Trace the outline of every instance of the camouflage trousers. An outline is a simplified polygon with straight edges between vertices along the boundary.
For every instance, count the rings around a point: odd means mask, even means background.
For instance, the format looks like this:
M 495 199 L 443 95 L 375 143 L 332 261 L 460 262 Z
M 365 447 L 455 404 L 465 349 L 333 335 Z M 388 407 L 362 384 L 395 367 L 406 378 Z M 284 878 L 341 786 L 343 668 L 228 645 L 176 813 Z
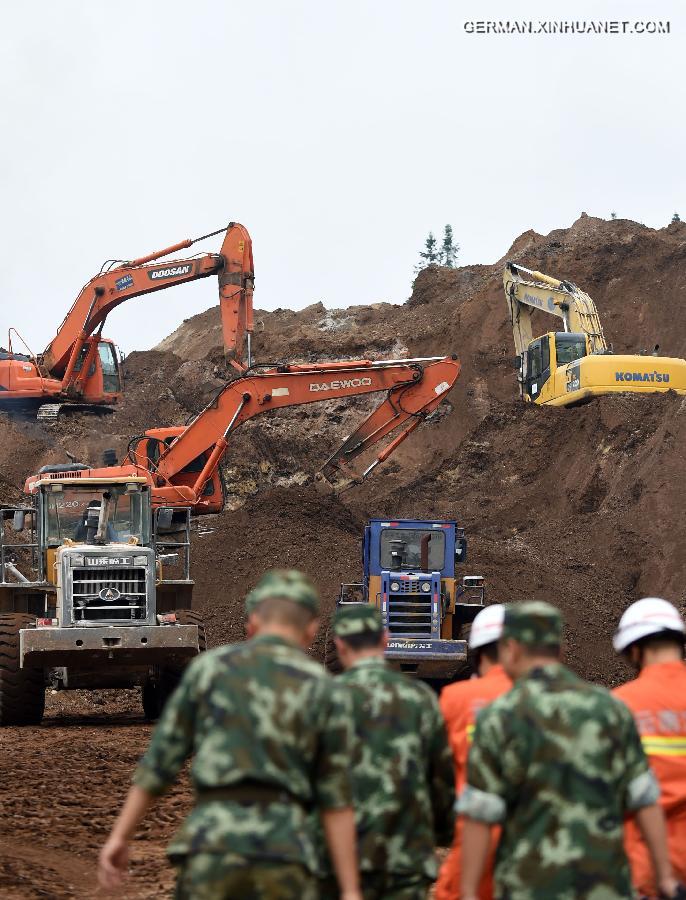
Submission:
M 317 881 L 305 867 L 298 864 L 263 862 L 237 865 L 235 855 L 225 856 L 220 853 L 198 853 L 179 860 L 177 883 L 173 900 L 317 900 Z
M 426 900 L 431 883 L 426 877 L 420 874 L 404 875 L 381 872 L 361 872 L 361 889 L 364 900 Z M 331 877 L 319 881 L 319 900 L 338 900 L 340 895 L 335 878 Z

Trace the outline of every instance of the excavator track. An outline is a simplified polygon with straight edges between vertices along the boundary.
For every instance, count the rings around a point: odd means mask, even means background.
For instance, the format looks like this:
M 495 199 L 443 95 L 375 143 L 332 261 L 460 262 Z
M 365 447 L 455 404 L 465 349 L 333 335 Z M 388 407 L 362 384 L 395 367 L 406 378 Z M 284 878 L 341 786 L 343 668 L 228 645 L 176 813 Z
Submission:
M 58 403 L 54 404 L 42 404 L 37 411 L 36 416 L 38 421 L 44 424 L 54 424 L 57 420 L 63 404 Z
M 43 404 L 37 409 L 36 418 L 40 423 L 49 425 L 57 422 L 61 413 L 104 414 L 109 414 L 114 412 L 113 407 L 95 404 L 77 403 L 52 403 L 48 404 Z

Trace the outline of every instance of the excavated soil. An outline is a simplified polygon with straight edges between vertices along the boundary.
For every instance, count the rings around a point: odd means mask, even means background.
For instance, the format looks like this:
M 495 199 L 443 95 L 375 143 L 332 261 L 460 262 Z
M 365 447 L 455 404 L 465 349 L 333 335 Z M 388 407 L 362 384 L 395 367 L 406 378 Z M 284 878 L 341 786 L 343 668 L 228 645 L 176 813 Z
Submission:
M 336 497 L 316 491 L 312 475 L 371 406 L 371 401 L 333 402 L 260 417 L 238 431 L 225 462 L 228 510 L 193 525 L 193 566 L 197 606 L 204 613 L 211 645 L 242 638 L 242 598 L 264 567 L 297 565 L 312 574 L 321 590 L 327 619 L 341 582 L 360 578 L 360 532 L 367 516 L 456 517 L 467 529 L 470 542 L 467 572 L 485 575 L 490 600 L 548 599 L 560 605 L 566 617 L 566 654 L 571 666 L 590 679 L 613 686 L 628 674 L 610 649 L 610 635 L 624 606 L 641 596 L 657 593 L 685 607 L 686 546 L 684 460 L 686 400 L 673 394 L 605 397 L 574 410 L 533 408 L 518 401 L 511 362 L 512 342 L 502 289 L 502 263 L 507 258 L 576 282 L 596 299 L 608 339 L 617 351 L 635 352 L 659 344 L 663 354 L 686 357 L 686 225 L 679 223 L 656 231 L 626 220 L 606 221 L 583 216 L 570 228 L 542 236 L 528 231 L 493 265 L 427 270 L 418 277 L 409 302 L 330 311 L 317 304 L 302 311 L 256 312 L 255 354 L 260 361 L 459 354 L 464 370 L 442 413 L 423 426 L 370 480 Z M 46 721 L 41 728 L 1 730 L 0 841 L 0 895 L 15 898 L 93 898 L 93 862 L 148 736 L 136 692 L 49 694 Z M 185 322 L 153 351 L 132 354 L 126 361 L 126 399 L 116 413 L 103 419 L 73 415 L 48 430 L 25 418 L 0 416 L 0 504 L 17 502 L 24 476 L 46 462 L 66 462 L 66 452 L 95 463 L 108 446 L 123 454 L 130 438 L 151 425 L 181 423 L 211 399 L 228 373 L 222 359 L 219 315 L 216 307 Z M 163 861 L 163 847 L 190 798 L 184 780 L 146 824 L 134 846 L 131 881 L 123 896 L 134 898 L 164 897 L 172 878 Z M 321 655 L 323 633 L 311 651 Z

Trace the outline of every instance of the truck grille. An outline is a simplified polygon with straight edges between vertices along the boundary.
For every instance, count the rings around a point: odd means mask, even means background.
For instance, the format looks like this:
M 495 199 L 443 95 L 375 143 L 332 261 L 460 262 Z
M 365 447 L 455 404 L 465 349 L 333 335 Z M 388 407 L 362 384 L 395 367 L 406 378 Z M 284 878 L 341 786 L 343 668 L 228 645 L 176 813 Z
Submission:
M 399 591 L 402 593 L 415 593 L 419 591 L 419 580 L 413 579 L 401 579 L 398 581 L 399 587 Z
M 420 594 L 412 595 L 403 594 L 399 596 L 389 595 L 389 612 L 388 627 L 391 634 L 402 635 L 430 635 L 432 631 L 432 623 L 431 594 L 425 595 Z
M 146 618 L 146 569 L 139 567 L 73 568 L 73 606 L 74 622 L 130 621 Z

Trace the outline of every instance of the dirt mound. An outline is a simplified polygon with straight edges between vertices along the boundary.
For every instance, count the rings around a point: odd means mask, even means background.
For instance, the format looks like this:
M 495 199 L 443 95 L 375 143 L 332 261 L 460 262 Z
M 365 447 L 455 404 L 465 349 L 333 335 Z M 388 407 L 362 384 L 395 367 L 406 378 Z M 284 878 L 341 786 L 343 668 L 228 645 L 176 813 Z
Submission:
M 649 595 L 667 596 L 685 610 L 686 526 L 682 512 L 686 498 L 682 445 L 686 437 L 686 400 L 671 393 L 652 397 L 627 395 L 597 400 L 579 409 L 541 409 L 512 402 L 495 404 L 489 413 L 439 468 L 395 488 L 380 479 L 369 488 L 377 514 L 456 517 L 467 527 L 471 542 L 468 568 L 486 576 L 490 598 L 502 601 L 548 599 L 563 608 L 567 622 L 568 657 L 571 664 L 588 678 L 614 684 L 627 674 L 610 647 L 610 637 L 627 602 Z
M 0 414 L 0 497 L 0 504 L 13 505 L 21 500 L 21 492 L 26 476 L 36 470 L 50 454 L 50 444 L 43 430 L 36 423 L 19 423 L 7 414 Z
M 338 498 L 321 494 L 311 487 L 274 488 L 251 498 L 239 509 L 203 519 L 193 537 L 193 576 L 196 583 L 194 601 L 203 613 L 211 644 L 241 640 L 244 636 L 244 598 L 262 572 L 268 568 L 300 568 L 313 578 L 322 596 L 324 625 L 316 646 L 322 644 L 325 627 L 341 582 L 359 579 L 359 541 L 364 522 Z

